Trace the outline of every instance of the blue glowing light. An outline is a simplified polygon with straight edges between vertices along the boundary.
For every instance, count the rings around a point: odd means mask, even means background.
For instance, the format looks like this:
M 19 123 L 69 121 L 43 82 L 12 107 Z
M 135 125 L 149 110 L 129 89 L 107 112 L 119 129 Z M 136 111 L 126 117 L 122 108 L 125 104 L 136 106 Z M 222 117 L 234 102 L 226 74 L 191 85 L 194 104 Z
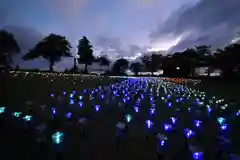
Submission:
M 224 119 L 226 118 L 221 117 L 220 116 L 217 120 L 220 125 L 224 124 L 226 120 Z
M 129 114 L 128 113 L 125 117 L 125 118 L 128 123 L 132 120 L 132 116 Z
M 194 132 L 190 129 L 185 129 L 184 132 L 186 137 L 189 138 L 194 135 Z
M 0 107 L 0 114 L 4 113 L 6 108 L 4 107 Z
M 72 98 L 69 103 L 71 104 L 75 104 L 75 102 Z
M 236 112 L 236 116 L 240 116 L 240 110 Z
M 153 124 L 154 123 L 150 120 L 146 120 L 145 123 L 146 123 L 148 128 L 151 128 Z
M 64 133 L 60 132 L 57 132 L 53 134 L 52 137 L 53 143 L 58 144 L 60 144 L 63 140 Z
M 72 113 L 71 112 L 67 112 L 69 113 L 65 113 L 67 114 L 65 115 L 67 118 L 71 118 L 72 117 Z
M 95 105 L 95 110 L 98 112 L 100 108 L 100 105 Z
M 56 112 L 56 108 L 52 108 L 52 114 L 54 114 L 55 116 Z
M 15 112 L 14 111 L 13 116 L 19 118 L 22 114 L 22 112 Z
M 137 112 L 139 112 L 139 108 L 138 107 L 134 107 L 135 112 L 139 113 Z
M 173 124 L 175 124 L 177 119 L 174 117 L 170 117 L 171 120 Z
M 72 98 L 74 97 L 74 94 L 70 94 L 69 97 Z
M 83 102 L 80 102 L 78 103 L 80 107 L 83 107 Z
M 228 125 L 226 124 L 222 124 L 220 128 L 222 129 L 220 130 L 224 130 L 223 131 L 227 129 Z
M 150 108 L 150 113 L 153 114 L 155 113 L 155 108 Z
M 23 118 L 23 120 L 27 121 L 31 121 L 32 117 L 31 115 L 25 115 Z
M 203 152 L 194 152 L 192 156 L 193 159 L 196 160 L 202 160 L 203 158 Z
M 194 123 L 196 127 L 199 127 L 202 122 L 203 121 L 197 120 L 195 120 Z
M 172 125 L 170 124 L 164 124 L 164 127 L 165 131 L 168 131 L 172 129 Z
M 172 108 L 170 107 L 172 107 L 172 103 L 170 102 L 168 102 L 168 107 Z

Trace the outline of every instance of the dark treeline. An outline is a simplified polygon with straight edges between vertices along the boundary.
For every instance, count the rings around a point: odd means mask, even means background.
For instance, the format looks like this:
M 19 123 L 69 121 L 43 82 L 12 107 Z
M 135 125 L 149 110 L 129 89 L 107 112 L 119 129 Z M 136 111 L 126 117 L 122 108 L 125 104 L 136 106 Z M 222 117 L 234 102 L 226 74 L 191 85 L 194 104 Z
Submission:
M 130 69 L 137 75 L 144 67 L 144 71 L 152 72 L 152 74 L 159 69 L 163 70 L 165 76 L 182 77 L 196 77 L 195 68 L 204 66 L 208 68 L 207 71 L 208 76 L 210 76 L 211 72 L 217 69 L 221 70 L 221 76 L 225 78 L 232 78 L 239 77 L 240 73 L 240 43 L 236 42 L 236 43 L 227 45 L 223 48 L 212 51 L 211 46 L 206 45 L 196 46 L 192 48 L 188 48 L 182 52 L 177 52 L 170 55 L 162 55 L 157 53 L 153 53 L 150 55 L 145 55 L 141 58 L 141 62 L 136 62 L 130 63 L 127 59 L 121 58 L 115 61 L 110 69 L 105 73 L 112 75 L 124 75 L 127 68 Z M 25 60 L 31 60 L 42 57 L 49 62 L 49 71 L 52 72 L 54 65 L 65 57 L 73 57 L 69 51 L 72 47 L 68 40 L 63 36 L 54 34 L 50 34 L 43 39 L 27 53 L 22 58 Z M 88 73 L 88 66 L 95 62 L 99 63 L 102 66 L 109 66 L 111 62 L 106 54 L 102 53 L 98 58 L 93 55 L 92 45 L 85 35 L 84 37 L 78 41 L 77 48 L 77 58 L 73 58 L 73 67 L 65 70 L 65 72 L 74 73 L 80 72 L 77 64 L 84 64 L 84 69 L 81 73 Z M 13 35 L 5 30 L 0 30 L 0 63 L 1 69 L 6 69 L 10 68 L 12 61 L 12 56 L 15 54 L 20 53 L 20 49 Z M 16 70 L 21 69 L 17 65 Z M 37 71 L 40 69 L 35 69 L 33 70 Z

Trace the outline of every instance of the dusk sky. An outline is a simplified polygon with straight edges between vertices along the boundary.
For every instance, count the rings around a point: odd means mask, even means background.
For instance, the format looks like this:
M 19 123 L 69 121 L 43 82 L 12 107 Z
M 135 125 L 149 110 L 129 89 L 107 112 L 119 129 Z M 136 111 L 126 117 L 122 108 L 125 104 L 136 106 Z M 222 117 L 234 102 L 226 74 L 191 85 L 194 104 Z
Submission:
M 95 55 L 99 55 L 101 52 L 105 52 L 110 57 L 115 59 L 120 56 L 134 59 L 138 56 L 149 51 L 164 50 L 168 50 L 169 52 L 180 51 L 188 47 L 192 47 L 195 45 L 208 44 L 214 47 L 220 47 L 232 41 L 240 30 L 240 0 L 0 0 L 0 28 L 6 28 L 14 34 L 21 48 L 23 53 L 27 51 L 34 46 L 37 42 L 50 33 L 60 34 L 66 36 L 73 46 L 72 53 L 76 54 L 76 41 L 85 36 L 89 38 L 93 45 Z M 47 63 L 43 60 L 38 60 L 31 62 L 24 62 L 16 57 L 16 63 L 23 67 L 47 67 Z M 64 68 L 72 66 L 72 59 L 65 59 L 56 66 Z

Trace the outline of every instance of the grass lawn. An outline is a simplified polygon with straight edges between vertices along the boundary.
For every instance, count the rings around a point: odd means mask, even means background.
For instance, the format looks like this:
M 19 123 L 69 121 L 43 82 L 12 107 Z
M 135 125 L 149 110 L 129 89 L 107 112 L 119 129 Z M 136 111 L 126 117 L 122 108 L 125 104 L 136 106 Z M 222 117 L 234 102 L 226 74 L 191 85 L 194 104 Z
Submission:
M 1 75 L 1 89 L 3 94 L 0 103 L 1 107 L 6 107 L 4 111 L 0 115 L 0 142 L 1 150 L 5 158 L 0 159 L 52 159 L 57 156 L 57 159 L 86 159 L 97 160 L 101 159 L 108 160 L 114 159 L 129 160 L 135 159 L 144 160 L 157 159 L 157 150 L 161 153 L 165 153 L 168 159 L 190 159 L 192 151 L 188 149 L 190 145 L 197 147 L 199 152 L 204 152 L 204 159 L 220 159 L 213 153 L 219 145 L 217 137 L 222 136 L 231 141 L 232 147 L 225 147 L 224 150 L 228 148 L 233 153 L 239 153 L 239 133 L 238 129 L 239 123 L 235 114 L 236 111 L 234 107 L 230 107 L 224 110 L 219 108 L 225 104 L 225 102 L 216 103 L 217 99 L 194 90 L 187 87 L 164 81 L 161 78 L 157 79 L 125 79 L 94 76 L 50 75 L 52 74 L 43 75 L 19 73 L 21 74 L 12 73 L 11 75 L 7 74 Z M 52 135 L 58 131 L 64 133 L 62 143 L 56 145 L 52 140 Z M 229 124 L 231 129 L 221 130 L 225 125 L 217 122 L 218 117 L 225 117 L 225 124 Z M 164 146 L 160 146 L 160 141 L 156 136 L 159 132 L 167 138 Z M 126 125 L 126 129 L 120 129 L 116 127 L 119 121 Z M 23 119 L 27 115 L 33 116 L 29 121 Z M 35 128 L 41 125 L 46 127 L 41 131 Z M 213 111 L 209 112 L 205 105 L 210 105 Z M 187 139 L 185 137 L 191 133 L 190 130 L 195 134 Z M 149 129 L 146 122 L 153 123 Z M 79 123 L 84 118 L 86 119 L 86 123 Z M 41 139 L 42 143 L 37 142 L 37 138 Z M 56 115 L 51 111 L 56 109 Z M 98 111 L 95 109 L 99 107 Z
M 236 82 L 225 82 L 217 80 L 211 79 L 206 79 L 201 81 L 203 82 L 198 84 L 195 87 L 198 89 L 203 90 L 209 93 L 209 94 L 216 95 L 220 97 L 222 97 L 228 101 L 231 102 L 237 103 L 236 105 L 240 104 L 239 93 L 240 87 L 240 83 L 235 81 Z M 240 106 L 239 107 L 240 109 Z

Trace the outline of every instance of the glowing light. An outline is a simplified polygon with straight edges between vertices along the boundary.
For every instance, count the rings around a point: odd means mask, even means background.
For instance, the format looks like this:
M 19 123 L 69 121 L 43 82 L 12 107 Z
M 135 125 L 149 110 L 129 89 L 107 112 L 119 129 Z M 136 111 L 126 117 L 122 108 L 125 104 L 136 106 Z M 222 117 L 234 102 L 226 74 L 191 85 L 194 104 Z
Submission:
M 53 143 L 58 144 L 60 144 L 63 140 L 64 133 L 60 132 L 57 132 L 53 134 L 52 137 Z
M 225 123 L 226 119 L 225 121 L 225 118 L 221 117 L 220 116 L 217 120 L 220 125 L 223 125 L 221 124 Z
M 128 113 L 125 117 L 125 118 L 128 123 L 132 120 L 132 116 L 129 114 Z
M 4 113 L 6 108 L 4 107 L 0 107 L 0 114 Z
M 95 105 L 95 110 L 98 112 L 100 108 L 100 105 Z
M 26 114 L 23 118 L 23 120 L 27 121 L 31 121 L 32 117 L 33 116 L 27 115 Z
M 202 160 L 203 158 L 203 152 L 194 152 L 192 158 L 195 160 Z
M 22 112 L 15 112 L 14 111 L 13 116 L 19 118 L 22 114 Z
M 153 124 L 154 123 L 150 120 L 146 120 L 145 123 L 146 123 L 148 128 L 151 128 Z

